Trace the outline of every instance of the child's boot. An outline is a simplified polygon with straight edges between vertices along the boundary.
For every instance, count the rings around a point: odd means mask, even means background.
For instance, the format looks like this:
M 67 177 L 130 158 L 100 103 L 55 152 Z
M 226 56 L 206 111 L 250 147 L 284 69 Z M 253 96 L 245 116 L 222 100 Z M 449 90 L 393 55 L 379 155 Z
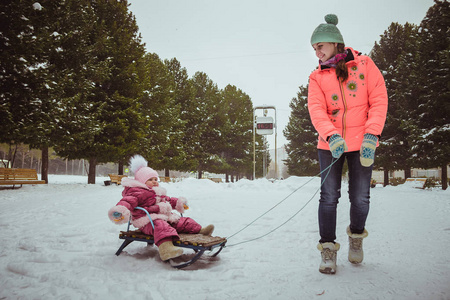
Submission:
M 319 269 L 320 272 L 326 274 L 335 274 L 336 272 L 336 268 L 337 252 L 340 248 L 340 244 L 338 243 L 326 242 L 328 243 L 319 243 L 317 247 L 321 252 L 321 256 L 322 258 L 321 263 Z
M 356 234 L 352 233 L 349 226 L 347 228 L 347 233 L 349 237 L 349 247 L 348 260 L 352 263 L 357 264 L 362 262 L 363 260 L 364 255 L 363 250 L 363 238 L 367 237 L 368 233 L 366 229 L 364 229 L 364 232 L 360 234 Z
M 214 230 L 214 225 L 211 224 L 205 227 L 202 227 L 199 233 L 204 235 L 211 236 Z
M 166 241 L 159 245 L 159 253 L 161 260 L 165 261 L 179 256 L 183 254 L 183 250 L 181 248 L 177 247 L 175 247 L 171 241 Z

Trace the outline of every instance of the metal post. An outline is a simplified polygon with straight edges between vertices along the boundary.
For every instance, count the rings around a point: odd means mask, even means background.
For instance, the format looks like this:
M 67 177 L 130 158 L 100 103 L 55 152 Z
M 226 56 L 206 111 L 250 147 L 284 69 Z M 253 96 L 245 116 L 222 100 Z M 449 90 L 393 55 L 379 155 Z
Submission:
M 253 176 L 252 180 L 255 180 L 255 171 L 256 163 L 255 146 L 255 132 L 256 134 L 255 125 L 255 108 L 253 111 L 253 121 L 252 119 L 253 127 Z
M 253 110 L 253 180 L 255 180 L 256 157 L 255 151 L 255 147 L 256 139 L 255 141 L 256 128 L 255 130 L 256 117 L 255 113 L 256 109 L 274 109 L 275 113 L 275 164 L 275 178 L 278 179 L 277 157 L 277 120 L 276 107 L 274 106 L 255 106 Z
M 278 179 L 278 175 L 277 162 L 277 116 L 276 109 L 274 106 L 275 114 L 275 179 Z

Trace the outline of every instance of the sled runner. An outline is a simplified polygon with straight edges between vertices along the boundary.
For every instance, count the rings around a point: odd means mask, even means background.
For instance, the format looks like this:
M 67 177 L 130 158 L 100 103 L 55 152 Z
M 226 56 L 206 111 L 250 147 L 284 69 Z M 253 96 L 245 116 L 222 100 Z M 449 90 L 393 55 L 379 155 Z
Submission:
M 225 246 L 227 239 L 225 238 L 208 236 L 200 234 L 179 234 L 180 240 L 174 241 L 173 244 L 178 247 L 191 249 L 197 254 L 189 260 L 181 263 L 170 262 L 172 267 L 179 269 L 189 266 L 196 262 L 206 251 L 216 251 L 209 257 L 214 257 L 218 255 Z M 127 231 L 121 231 L 119 235 L 119 239 L 123 239 L 124 241 L 115 254 L 120 255 L 124 248 L 134 241 L 145 242 L 149 245 L 154 245 L 154 240 L 153 236 L 145 234 L 138 230 L 130 230 L 130 220 L 128 223 Z

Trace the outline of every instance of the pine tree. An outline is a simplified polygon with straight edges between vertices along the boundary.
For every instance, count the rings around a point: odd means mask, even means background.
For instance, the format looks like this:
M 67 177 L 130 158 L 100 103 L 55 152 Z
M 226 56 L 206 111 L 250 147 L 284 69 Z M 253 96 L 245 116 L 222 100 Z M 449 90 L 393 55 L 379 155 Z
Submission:
M 60 112 L 55 130 L 55 149 L 59 155 L 69 159 L 89 159 L 88 183 L 95 183 L 95 168 L 98 163 L 123 160 L 135 151 L 140 139 L 141 120 L 138 101 L 142 90 L 138 76 L 140 60 L 145 52 L 137 32 L 138 28 L 132 14 L 128 12 L 127 1 L 118 2 L 102 0 L 94 3 L 87 1 L 69 2 L 73 6 L 63 6 L 59 9 L 66 10 L 69 16 L 76 15 L 78 19 L 61 20 L 60 23 L 69 23 L 71 30 L 61 38 L 60 55 L 55 55 L 53 63 L 61 88 L 54 89 L 60 94 L 58 102 Z
M 61 110 L 61 93 L 69 76 L 72 82 L 77 81 L 81 84 L 85 84 L 82 70 L 79 70 L 78 81 L 74 79 L 69 71 L 65 68 L 66 64 L 60 62 L 73 61 L 83 56 L 78 53 L 89 53 L 83 44 L 71 43 L 67 41 L 68 37 L 73 35 L 73 32 L 88 32 L 94 19 L 88 1 L 59 0 L 53 1 L 40 1 L 42 5 L 39 15 L 35 22 L 36 40 L 40 41 L 41 47 L 39 48 L 42 61 L 39 71 L 39 76 L 43 82 L 42 86 L 34 92 L 40 96 L 40 106 L 33 112 L 33 121 L 28 131 L 30 148 L 42 149 L 42 179 L 48 180 L 49 148 L 55 144 L 59 139 L 57 134 L 61 118 L 58 117 Z M 81 33 L 78 38 L 71 39 L 81 41 Z
M 222 148 L 225 163 L 222 172 L 226 173 L 228 182 L 228 175 L 239 177 L 252 174 L 252 146 L 253 133 L 252 124 L 253 109 L 251 100 L 249 96 L 235 86 L 229 84 L 221 91 L 223 99 L 223 106 L 225 109 L 225 115 L 227 116 L 226 123 L 221 126 L 221 130 L 224 141 Z
M 418 65 L 416 71 L 420 76 L 421 81 L 417 83 L 420 88 L 420 103 L 418 107 L 417 122 L 418 126 L 417 135 L 418 139 L 416 143 L 415 151 L 418 162 L 422 168 L 441 167 L 442 171 L 442 188 L 446 189 L 448 180 L 447 167 L 449 163 L 450 143 L 450 93 L 449 89 L 450 59 L 450 4 L 448 0 L 435 0 L 435 4 L 430 8 L 420 25 L 420 32 L 421 42 L 418 50 Z
M 5 0 L 0 3 L 0 47 L 2 55 L 2 62 L 0 66 L 0 86 L 1 90 L 0 97 L 0 131 L 4 134 L 0 135 L 0 142 L 9 144 L 11 149 L 16 149 L 19 144 L 36 141 L 36 130 L 43 129 L 41 124 L 36 124 L 37 120 L 44 118 L 47 108 L 46 104 L 44 82 L 42 74 L 46 68 L 46 61 L 43 53 L 47 44 L 40 33 L 41 17 L 46 14 L 42 11 L 42 6 L 34 1 L 15 1 Z M 8 157 L 13 161 L 15 157 Z
M 195 134 L 197 133 L 189 130 L 187 124 L 191 121 L 192 105 L 194 101 L 195 92 L 192 86 L 192 82 L 189 78 L 186 68 L 183 68 L 177 59 L 173 58 L 173 59 L 164 61 L 174 81 L 174 86 L 173 94 L 176 106 L 179 107 L 179 119 L 177 125 L 181 126 L 174 129 L 180 134 L 175 135 L 181 138 L 174 147 L 176 150 L 175 157 L 178 157 L 177 162 L 171 168 L 175 170 L 186 171 L 191 171 L 196 169 L 196 163 L 193 154 L 194 145 L 197 140 Z M 167 167 L 165 176 L 169 176 L 168 169 Z
M 145 92 L 144 96 L 141 100 L 143 113 L 146 117 L 145 136 L 141 146 L 141 152 L 147 159 L 152 168 L 158 169 L 175 170 L 179 169 L 185 157 L 182 141 L 184 122 L 180 118 L 180 104 L 176 103 L 175 94 L 176 86 L 175 81 L 166 64 L 159 58 L 157 54 L 147 54 L 145 57 L 145 64 L 148 71 L 150 80 L 148 86 L 145 87 Z M 166 172 L 165 176 L 170 176 Z
M 392 170 L 401 169 L 405 170 L 405 177 L 411 177 L 411 168 L 414 162 L 411 139 L 414 130 L 417 105 L 417 91 L 414 78 L 413 71 L 416 62 L 414 56 L 418 43 L 417 26 L 407 23 L 404 26 L 397 23 L 392 23 L 381 38 L 378 44 L 376 43 L 370 54 L 375 63 L 382 73 L 384 77 L 389 99 L 388 112 L 385 126 L 380 141 L 380 145 L 376 155 L 375 166 L 383 168 L 385 172 L 385 185 L 389 184 L 388 170 Z
M 304 176 L 312 176 L 317 174 L 319 170 L 317 151 L 317 143 L 318 135 L 312 124 L 307 107 L 307 99 L 308 91 L 307 87 L 300 86 L 296 98 L 293 98 L 290 103 L 291 113 L 288 124 L 283 132 L 288 142 L 286 149 L 288 156 L 286 163 L 289 175 Z
M 188 110 L 189 118 L 186 127 L 186 134 L 184 140 L 190 140 L 194 142 L 190 144 L 193 148 L 187 149 L 188 153 L 192 156 L 196 164 L 196 168 L 198 172 L 198 177 L 201 178 L 203 171 L 207 171 L 213 169 L 217 169 L 217 165 L 220 164 L 220 152 L 221 140 L 220 125 L 224 123 L 220 119 L 225 117 L 218 112 L 221 104 L 221 99 L 217 85 L 203 72 L 197 72 L 191 80 L 194 91 L 194 98 Z

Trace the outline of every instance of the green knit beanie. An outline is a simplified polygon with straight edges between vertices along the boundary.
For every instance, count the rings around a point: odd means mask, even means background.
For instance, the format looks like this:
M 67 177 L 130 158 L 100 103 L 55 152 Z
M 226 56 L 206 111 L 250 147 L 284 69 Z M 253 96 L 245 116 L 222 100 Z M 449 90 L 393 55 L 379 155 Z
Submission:
M 344 44 L 343 38 L 339 30 L 336 26 L 338 23 L 338 17 L 333 14 L 329 14 L 325 16 L 325 20 L 327 24 L 320 24 L 314 31 L 311 37 L 311 45 L 321 42 L 325 42 L 340 43 Z

